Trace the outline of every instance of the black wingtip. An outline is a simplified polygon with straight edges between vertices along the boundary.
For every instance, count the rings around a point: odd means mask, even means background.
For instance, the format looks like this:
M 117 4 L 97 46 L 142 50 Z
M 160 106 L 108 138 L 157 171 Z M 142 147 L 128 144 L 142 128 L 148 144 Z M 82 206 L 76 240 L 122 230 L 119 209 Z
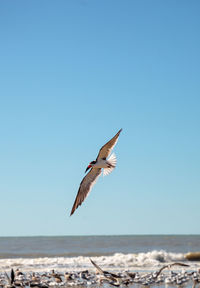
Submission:
M 15 279 L 15 274 L 13 269 L 11 269 L 11 284 L 13 284 Z

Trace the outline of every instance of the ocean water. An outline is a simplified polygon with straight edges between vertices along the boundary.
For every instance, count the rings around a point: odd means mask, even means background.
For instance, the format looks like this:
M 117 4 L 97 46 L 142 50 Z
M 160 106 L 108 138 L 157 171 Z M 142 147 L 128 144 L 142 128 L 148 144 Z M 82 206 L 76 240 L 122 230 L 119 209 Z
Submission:
M 41 257 L 64 257 L 87 256 L 99 256 L 103 255 L 105 256 L 112 255 L 115 253 L 123 253 L 127 254 L 132 253 L 144 253 L 156 250 L 165 250 L 166 252 L 181 253 L 185 253 L 193 251 L 200 251 L 200 235 L 169 235 L 165 236 L 161 235 L 143 235 L 141 236 L 125 235 L 123 236 L 74 236 L 36 237 L 0 237 L 0 258 L 15 258 L 20 257 L 24 258 Z
M 156 270 L 165 263 L 180 262 L 189 263 L 185 257 L 185 253 L 200 251 L 200 235 L 165 235 L 167 236 L 158 235 L 152 236 L 148 235 L 142 236 L 124 235 L 126 236 L 68 236 L 46 237 L 0 237 L 0 271 L 7 271 L 13 268 L 18 268 L 24 271 L 49 271 L 53 269 L 61 271 L 72 271 L 88 269 L 93 269 L 89 259 L 90 257 L 99 264 L 102 268 L 121 271 L 128 270 L 132 271 L 139 270 L 143 271 L 150 270 Z M 196 269 L 200 266 L 200 262 L 190 262 L 191 270 Z

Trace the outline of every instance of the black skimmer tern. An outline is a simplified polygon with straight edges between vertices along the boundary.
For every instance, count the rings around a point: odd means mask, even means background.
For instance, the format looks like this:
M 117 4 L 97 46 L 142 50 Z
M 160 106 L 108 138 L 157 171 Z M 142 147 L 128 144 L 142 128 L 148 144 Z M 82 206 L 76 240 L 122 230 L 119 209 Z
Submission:
M 85 174 L 90 168 L 90 170 L 87 174 L 83 179 L 81 183 L 74 203 L 71 212 L 70 217 L 74 212 L 82 203 L 92 188 L 92 187 L 96 182 L 98 177 L 100 176 L 102 168 L 104 169 L 103 174 L 107 175 L 112 172 L 112 171 L 116 166 L 116 157 L 114 153 L 107 159 L 106 159 L 110 154 L 112 150 L 116 144 L 118 140 L 118 138 L 122 130 L 121 128 L 114 137 L 109 141 L 101 148 L 97 157 L 95 161 L 90 162 L 86 169 Z
M 15 274 L 13 269 L 11 269 L 10 278 L 6 272 L 5 273 L 5 274 L 7 278 L 9 285 L 7 285 L 7 287 L 14 288 L 15 287 L 14 283 L 15 279 Z
M 100 275 L 104 276 L 103 277 L 100 281 L 104 279 L 108 279 L 109 280 L 109 284 L 114 285 L 112 286 L 117 286 L 117 287 L 119 286 L 121 281 L 119 280 L 122 280 L 122 276 L 109 272 L 102 270 L 91 258 L 90 260 L 91 262 L 94 266 Z
M 160 269 L 158 272 L 156 272 L 155 276 L 158 277 L 161 272 L 165 269 L 168 268 L 166 269 L 171 269 L 172 266 L 176 266 L 189 267 L 190 265 L 183 263 L 177 262 L 176 262 L 169 264 L 165 265 L 161 268 Z

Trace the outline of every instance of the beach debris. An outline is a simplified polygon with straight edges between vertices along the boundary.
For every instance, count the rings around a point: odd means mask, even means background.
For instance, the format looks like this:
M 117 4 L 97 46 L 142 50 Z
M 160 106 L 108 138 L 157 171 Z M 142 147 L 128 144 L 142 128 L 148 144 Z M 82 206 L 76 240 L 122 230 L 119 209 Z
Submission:
M 186 254 L 185 257 L 187 260 L 192 261 L 200 261 L 200 252 L 190 252 Z

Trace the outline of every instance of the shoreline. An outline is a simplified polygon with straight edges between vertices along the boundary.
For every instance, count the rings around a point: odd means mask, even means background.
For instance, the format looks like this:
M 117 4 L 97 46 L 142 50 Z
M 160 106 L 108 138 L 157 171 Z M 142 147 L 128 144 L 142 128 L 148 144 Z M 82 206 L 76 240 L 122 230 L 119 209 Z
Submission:
M 106 269 L 90 259 L 90 263 L 93 266 L 88 269 L 79 269 L 75 271 L 71 271 L 67 269 L 53 269 L 40 271 L 36 270 L 28 271 L 22 270 L 18 268 L 16 269 L 11 268 L 10 271 L 5 271 L 0 273 L 0 279 L 1 287 L 14 287 L 19 286 L 23 287 L 27 286 L 44 288 L 60 286 L 73 287 L 83 286 L 84 287 L 102 285 L 116 286 L 114 287 L 125 286 L 132 287 L 136 285 L 139 287 L 147 286 L 156 287 L 165 287 L 165 285 L 172 287 L 175 285 L 189 287 L 195 287 L 195 285 L 200 283 L 200 271 L 199 267 L 193 271 L 188 264 L 177 262 L 161 265 L 161 267 L 157 267 L 146 269 L 121 270 L 117 271 L 117 269 Z

